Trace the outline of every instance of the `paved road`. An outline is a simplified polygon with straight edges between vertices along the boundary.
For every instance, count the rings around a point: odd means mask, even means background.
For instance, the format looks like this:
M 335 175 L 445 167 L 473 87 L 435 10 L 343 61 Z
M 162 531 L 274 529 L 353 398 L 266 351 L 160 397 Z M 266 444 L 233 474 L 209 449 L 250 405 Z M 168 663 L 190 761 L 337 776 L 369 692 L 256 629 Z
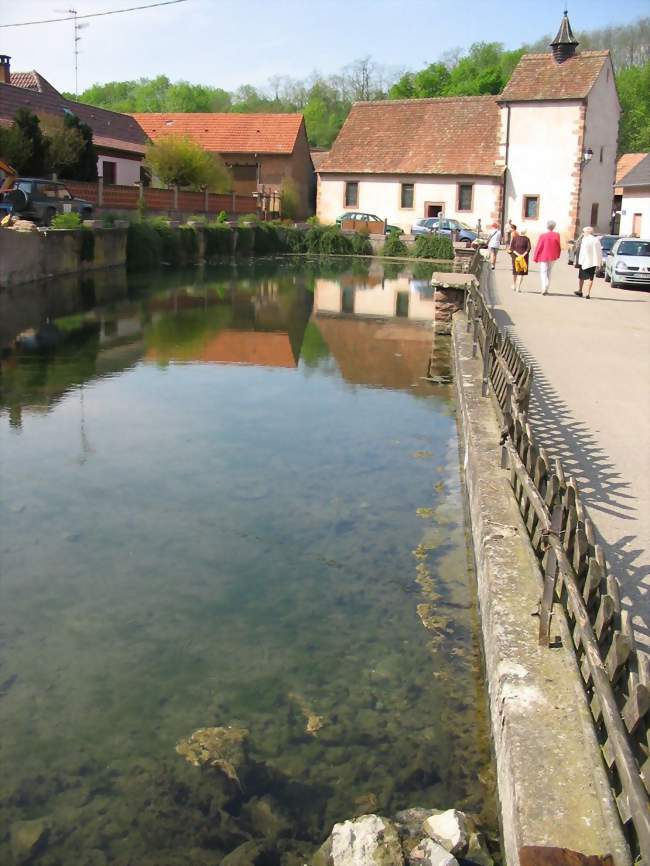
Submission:
M 555 266 L 549 295 L 542 297 L 536 264 L 524 281 L 524 294 L 512 292 L 510 257 L 501 251 L 490 285 L 496 320 L 508 327 L 534 364 L 534 384 L 529 413 L 540 440 L 552 456 L 560 456 L 566 472 L 575 475 L 584 500 L 603 543 L 610 569 L 622 582 L 624 604 L 631 609 L 638 641 L 650 648 L 650 290 L 613 289 L 601 279 L 596 279 L 590 301 L 574 297 L 578 272 L 566 264 L 566 253 Z

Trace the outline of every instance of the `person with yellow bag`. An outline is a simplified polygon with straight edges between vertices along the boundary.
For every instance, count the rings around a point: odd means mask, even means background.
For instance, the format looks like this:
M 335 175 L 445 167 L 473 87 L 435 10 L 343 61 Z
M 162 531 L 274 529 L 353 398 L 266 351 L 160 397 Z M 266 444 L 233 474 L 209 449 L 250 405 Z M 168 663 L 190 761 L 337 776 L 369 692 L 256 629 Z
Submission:
M 528 274 L 529 264 L 529 256 L 531 248 L 531 243 L 524 228 L 520 232 L 514 225 L 508 252 L 511 254 L 513 269 L 513 282 L 512 289 L 517 292 L 522 292 L 523 277 Z

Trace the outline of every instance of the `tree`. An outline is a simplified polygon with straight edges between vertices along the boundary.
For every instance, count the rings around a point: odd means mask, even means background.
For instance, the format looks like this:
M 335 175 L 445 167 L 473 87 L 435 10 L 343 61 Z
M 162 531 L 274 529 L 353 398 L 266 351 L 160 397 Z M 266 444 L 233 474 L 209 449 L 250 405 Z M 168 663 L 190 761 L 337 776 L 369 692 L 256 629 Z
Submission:
M 48 169 L 48 143 L 42 131 L 39 118 L 27 108 L 21 108 L 16 113 L 13 124 L 21 136 L 28 142 L 31 153 L 28 159 L 24 160 L 19 170 L 25 175 L 39 177 L 45 175 Z
M 616 80 L 622 111 L 619 132 L 619 153 L 632 152 L 650 151 L 650 59 L 642 67 L 630 67 L 620 70 L 616 76 Z
M 21 129 L 14 123 L 9 127 L 0 127 L 0 157 L 11 166 L 20 174 L 27 174 L 26 169 L 29 165 L 32 158 L 33 150 L 31 141 L 26 137 Z
M 292 178 L 286 176 L 282 182 L 280 194 L 280 213 L 283 218 L 294 219 L 297 217 L 299 208 L 299 199 L 296 185 Z
M 47 173 L 54 173 L 59 174 L 66 169 L 72 169 L 77 163 L 84 147 L 84 141 L 78 128 L 67 126 L 63 117 L 49 115 L 42 118 L 41 125 L 46 137 L 47 148 L 46 169 Z
M 145 165 L 166 185 L 199 189 L 205 187 L 214 192 L 225 192 L 231 190 L 232 180 L 229 171 L 218 155 L 209 153 L 187 136 L 169 136 L 160 138 L 146 149 Z
M 88 124 L 84 123 L 75 115 L 67 112 L 64 117 L 64 124 L 66 128 L 76 130 L 80 137 L 82 146 L 76 162 L 72 165 L 63 167 L 60 173 L 62 178 L 72 180 L 91 182 L 97 182 L 98 178 L 97 161 L 97 153 L 93 141 L 93 133 L 91 128 Z

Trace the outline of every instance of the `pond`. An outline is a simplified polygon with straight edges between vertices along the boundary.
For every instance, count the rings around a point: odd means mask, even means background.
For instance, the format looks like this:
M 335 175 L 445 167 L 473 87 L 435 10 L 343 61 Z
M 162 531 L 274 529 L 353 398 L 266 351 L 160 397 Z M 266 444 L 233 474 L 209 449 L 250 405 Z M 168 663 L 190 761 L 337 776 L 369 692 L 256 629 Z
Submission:
M 0 293 L 2 364 L 0 411 L 0 763 L 0 863 L 11 862 L 11 850 L 37 839 L 29 861 L 41 866 L 214 864 L 251 838 L 265 838 L 265 863 L 293 866 L 304 863 L 337 821 L 368 812 L 391 814 L 404 806 L 458 807 L 477 814 L 488 829 L 496 830 L 489 738 L 472 570 L 463 510 L 453 388 L 427 381 L 431 351 L 431 296 L 426 275 L 362 260 L 314 261 L 302 258 L 130 277 L 118 271 Z M 246 732 L 247 755 L 235 773 L 191 765 L 175 748 L 197 729 L 229 726 Z M 435 376 L 449 374 L 449 345 L 441 340 L 431 360 Z

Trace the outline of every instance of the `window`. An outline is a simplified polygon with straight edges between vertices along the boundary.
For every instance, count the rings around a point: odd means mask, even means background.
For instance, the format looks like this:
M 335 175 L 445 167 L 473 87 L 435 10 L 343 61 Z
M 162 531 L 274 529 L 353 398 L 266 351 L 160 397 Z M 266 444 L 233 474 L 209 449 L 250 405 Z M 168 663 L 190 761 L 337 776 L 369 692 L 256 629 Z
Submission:
M 472 211 L 473 189 L 473 184 L 458 184 L 457 209 L 459 211 Z
M 116 163 L 111 161 L 103 161 L 102 165 L 103 173 L 103 181 L 105 185 L 114 185 L 116 182 Z
M 535 220 L 539 217 L 539 195 L 525 195 L 523 201 L 523 218 Z
M 358 207 L 358 182 L 346 182 L 345 191 L 345 207 Z
M 592 203 L 590 215 L 590 224 L 592 227 L 596 227 L 598 223 L 598 219 L 599 203 Z
M 44 198 L 49 198 L 53 199 L 57 198 L 57 186 L 54 184 L 37 184 L 36 190 L 39 197 Z
M 403 209 L 412 209 L 414 206 L 414 184 L 410 183 L 405 183 L 401 185 L 401 200 L 400 207 Z
M 72 199 L 72 196 L 68 190 L 65 186 L 60 186 L 58 189 L 58 198 L 64 201 L 68 201 Z

